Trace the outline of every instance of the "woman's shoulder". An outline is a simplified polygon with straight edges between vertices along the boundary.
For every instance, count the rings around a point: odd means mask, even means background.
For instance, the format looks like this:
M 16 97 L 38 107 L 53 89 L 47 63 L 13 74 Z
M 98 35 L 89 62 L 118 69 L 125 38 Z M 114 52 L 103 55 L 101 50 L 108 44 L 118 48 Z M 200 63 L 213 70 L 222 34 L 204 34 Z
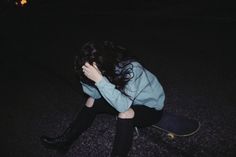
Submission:
M 131 64 L 135 67 L 142 67 L 141 63 L 137 61 L 132 61 Z
M 134 71 L 143 71 L 144 69 L 144 68 L 141 63 L 137 61 L 133 61 L 132 63 L 131 61 L 131 64 L 133 68 Z
M 115 69 L 119 71 L 116 72 L 123 70 L 125 71 L 130 70 L 135 73 L 143 71 L 144 69 L 141 63 L 135 60 L 134 61 L 124 62 L 121 63 L 121 66 L 119 66 Z
M 141 63 L 137 61 L 132 61 L 134 62 L 131 62 L 132 67 L 132 71 L 133 77 L 136 77 L 134 78 L 142 76 L 145 70 L 144 69 L 144 68 Z

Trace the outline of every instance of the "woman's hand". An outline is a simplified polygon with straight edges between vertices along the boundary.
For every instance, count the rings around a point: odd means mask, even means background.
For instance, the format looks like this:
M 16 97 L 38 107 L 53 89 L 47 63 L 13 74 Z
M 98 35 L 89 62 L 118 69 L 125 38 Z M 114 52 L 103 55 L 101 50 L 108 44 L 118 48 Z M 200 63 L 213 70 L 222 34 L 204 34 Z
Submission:
M 93 65 L 90 65 L 87 61 L 82 67 L 83 71 L 85 76 L 96 83 L 100 81 L 101 79 L 102 81 L 102 75 L 100 71 L 97 67 L 95 62 L 93 62 Z

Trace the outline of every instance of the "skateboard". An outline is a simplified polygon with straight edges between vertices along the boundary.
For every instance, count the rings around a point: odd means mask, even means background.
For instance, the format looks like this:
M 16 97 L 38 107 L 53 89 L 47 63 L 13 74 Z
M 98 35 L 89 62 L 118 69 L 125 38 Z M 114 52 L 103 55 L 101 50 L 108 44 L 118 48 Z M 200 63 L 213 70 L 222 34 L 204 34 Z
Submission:
M 164 111 L 161 120 L 156 124 L 155 124 L 151 126 L 157 129 L 166 133 L 168 138 L 170 139 L 174 139 L 176 137 L 185 137 L 190 136 L 196 133 L 200 128 L 200 122 L 194 119 L 189 118 L 184 116 L 178 115 L 168 112 Z

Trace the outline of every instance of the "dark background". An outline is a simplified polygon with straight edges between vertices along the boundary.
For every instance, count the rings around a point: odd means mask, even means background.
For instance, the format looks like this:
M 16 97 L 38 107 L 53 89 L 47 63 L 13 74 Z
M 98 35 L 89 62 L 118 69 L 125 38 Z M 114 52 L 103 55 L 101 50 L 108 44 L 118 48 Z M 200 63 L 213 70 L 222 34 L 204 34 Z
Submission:
M 236 16 L 234 3 L 206 0 L 195 1 L 179 0 L 113 1 L 103 0 L 97 1 L 87 0 L 79 1 L 73 0 L 69 1 L 63 0 L 33 0 L 23 7 L 17 6 L 11 0 L 2 0 L 0 10 L 0 18 L 1 86 L 2 91 L 1 112 L 1 153 L 7 157 L 24 156 L 34 157 L 61 156 L 57 152 L 43 148 L 39 141 L 39 137 L 44 134 L 53 136 L 58 135 L 65 129 L 80 109 L 84 101 L 81 97 L 81 87 L 73 74 L 73 63 L 77 48 L 92 39 L 111 40 L 132 50 L 133 54 L 137 56 L 145 67 L 154 73 L 162 84 L 166 93 L 166 110 L 196 119 L 201 122 L 201 128 L 198 133 L 190 137 L 178 138 L 173 141 L 168 140 L 164 134 L 151 128 L 142 129 L 141 134 L 134 142 L 130 155 L 131 156 L 235 156 L 235 103 L 234 90 L 236 86 L 236 78 L 234 52 L 235 54 Z M 114 135 L 114 118 L 102 115 L 97 117 L 96 122 L 87 132 L 80 137 L 65 156 L 107 156 L 110 152 Z

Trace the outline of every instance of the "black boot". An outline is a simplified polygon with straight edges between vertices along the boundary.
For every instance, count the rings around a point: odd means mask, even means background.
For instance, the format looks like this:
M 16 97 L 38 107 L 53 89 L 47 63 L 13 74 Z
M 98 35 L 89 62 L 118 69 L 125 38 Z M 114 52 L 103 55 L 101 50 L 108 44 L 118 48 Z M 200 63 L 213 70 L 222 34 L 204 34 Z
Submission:
M 46 148 L 60 150 L 64 152 L 68 150 L 71 145 L 78 137 L 80 135 L 88 128 L 90 127 L 92 123 L 96 116 L 95 112 L 94 112 L 93 108 L 89 108 L 85 106 L 77 116 L 73 123 L 69 126 L 63 134 L 57 137 L 53 138 L 45 136 L 43 136 L 40 138 L 42 143 Z
M 118 118 L 116 126 L 116 133 L 111 156 L 114 157 L 127 157 L 127 156 L 132 145 L 133 135 L 134 128 L 133 123 L 133 119 L 122 119 Z
M 69 149 L 71 144 L 73 143 L 74 139 L 72 137 L 74 136 L 70 133 L 72 129 L 70 126 L 69 128 L 67 128 L 63 134 L 54 138 L 53 137 L 49 137 L 45 136 L 40 137 L 40 139 L 42 143 L 46 148 L 59 150 L 63 152 L 69 151 L 67 150 Z

